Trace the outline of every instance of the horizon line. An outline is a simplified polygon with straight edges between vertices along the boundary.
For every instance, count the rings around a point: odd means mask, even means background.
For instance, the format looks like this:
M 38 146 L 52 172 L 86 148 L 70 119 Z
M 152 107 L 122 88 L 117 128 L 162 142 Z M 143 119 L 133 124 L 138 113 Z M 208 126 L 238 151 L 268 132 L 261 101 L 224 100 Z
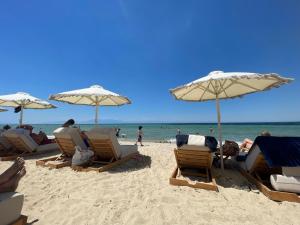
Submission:
M 99 123 L 99 125 L 124 124 L 216 124 L 217 126 L 218 122 L 115 122 L 113 123 Z M 264 124 L 279 123 L 277 124 L 284 123 L 291 123 L 295 124 L 296 123 L 300 123 L 300 121 L 268 121 L 263 122 L 262 121 L 258 122 L 221 122 L 221 124 Z M 59 125 L 63 123 L 53 122 L 48 122 L 46 123 L 31 123 L 29 124 L 42 125 Z M 94 125 L 94 123 L 82 123 L 80 122 L 76 124 L 85 125 Z M 14 125 L 19 123 L 1 123 L 3 122 L 0 123 L 1 125 L 6 124 L 10 124 Z

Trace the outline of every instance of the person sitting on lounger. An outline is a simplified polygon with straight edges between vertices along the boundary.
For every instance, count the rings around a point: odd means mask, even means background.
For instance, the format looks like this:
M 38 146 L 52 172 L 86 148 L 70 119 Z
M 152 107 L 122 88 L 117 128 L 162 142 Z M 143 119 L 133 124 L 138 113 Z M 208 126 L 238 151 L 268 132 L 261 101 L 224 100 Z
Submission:
M 254 141 L 250 139 L 246 138 L 246 140 L 245 138 L 241 146 L 240 145 L 240 149 L 244 150 L 245 151 L 249 151 L 252 146 Z M 271 136 L 270 132 L 266 131 L 262 131 L 260 135 L 261 136 Z
M 74 119 L 70 119 L 66 121 L 62 126 L 63 127 L 69 127 L 74 126 L 75 122 L 75 120 Z
M 23 159 L 21 158 L 17 158 L 11 166 L 5 171 L 1 174 L 0 175 L 0 193 L 9 192 L 13 192 L 17 189 L 20 179 L 26 174 L 25 163 Z
M 70 119 L 68 120 L 61 126 L 66 128 L 70 127 L 73 127 L 75 123 L 75 120 L 74 119 Z M 87 147 L 89 147 L 89 144 L 88 139 L 84 131 L 80 131 L 80 134 Z
M 39 145 L 49 144 L 53 142 L 49 139 L 48 139 L 47 135 L 43 132 L 41 131 L 37 134 L 33 132 L 33 127 L 30 125 L 22 125 L 17 128 L 22 128 L 29 131 L 29 134 L 34 141 Z
M 10 128 L 11 130 L 11 126 L 7 124 L 5 126 L 4 125 L 2 129 L 5 131 L 9 130 Z

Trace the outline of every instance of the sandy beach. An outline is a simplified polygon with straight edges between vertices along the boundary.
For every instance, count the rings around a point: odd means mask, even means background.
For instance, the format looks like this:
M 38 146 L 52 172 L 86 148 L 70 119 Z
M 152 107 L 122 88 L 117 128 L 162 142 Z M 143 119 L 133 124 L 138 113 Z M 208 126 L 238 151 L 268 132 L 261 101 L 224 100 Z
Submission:
M 270 200 L 262 194 L 249 189 L 249 184 L 237 171 L 227 170 L 222 174 L 219 170 L 214 170 L 217 176 L 217 182 L 219 186 L 219 193 L 186 187 L 178 187 L 169 185 L 169 178 L 176 164 L 173 152 L 175 145 L 171 144 L 147 142 L 144 147 L 139 147 L 140 156 L 110 171 L 101 173 L 91 172 L 76 172 L 68 168 L 53 170 L 36 166 L 34 158 L 26 160 L 27 174 L 21 181 L 17 190 L 25 195 L 25 201 L 22 213 L 29 216 L 28 222 L 35 224 L 87 224 L 91 225 L 102 224 L 203 224 L 289 224 L 293 225 L 300 224 L 300 204 L 287 202 L 278 203 Z M 0 172 L 9 166 L 12 162 L 0 162 Z

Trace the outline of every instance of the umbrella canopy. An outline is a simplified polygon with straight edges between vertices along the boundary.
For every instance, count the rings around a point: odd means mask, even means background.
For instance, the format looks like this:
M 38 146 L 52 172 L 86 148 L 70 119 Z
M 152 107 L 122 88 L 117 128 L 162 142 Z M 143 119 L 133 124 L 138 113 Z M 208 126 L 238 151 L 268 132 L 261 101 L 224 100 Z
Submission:
M 18 93 L 0 96 L 0 106 L 15 107 L 21 107 L 20 119 L 19 124 L 22 125 L 23 119 L 23 109 L 45 109 L 56 108 L 55 106 L 47 102 L 32 96 L 30 94 L 22 92 L 18 92 Z
M 128 98 L 107 90 L 105 89 L 101 86 L 97 85 L 90 86 L 92 87 L 87 88 L 70 91 L 64 92 L 50 96 L 50 99 L 53 100 L 65 102 L 70 104 L 85 105 L 95 106 L 96 108 L 95 123 L 98 124 L 98 106 L 120 106 L 126 104 L 131 104 L 131 102 Z
M 219 99 L 226 99 L 230 98 L 241 97 L 244 95 L 256 92 L 268 90 L 275 87 L 279 87 L 284 84 L 291 82 L 294 79 L 286 78 L 282 77 L 277 74 L 273 73 L 265 74 L 242 72 L 230 72 L 226 73 L 222 71 L 213 71 L 206 76 L 184 85 L 170 90 L 177 100 L 192 101 L 198 102 L 212 100 L 216 100 L 216 104 L 218 116 L 219 143 L 220 147 L 221 159 L 221 166 L 223 169 L 223 152 L 222 145 L 221 122 Z

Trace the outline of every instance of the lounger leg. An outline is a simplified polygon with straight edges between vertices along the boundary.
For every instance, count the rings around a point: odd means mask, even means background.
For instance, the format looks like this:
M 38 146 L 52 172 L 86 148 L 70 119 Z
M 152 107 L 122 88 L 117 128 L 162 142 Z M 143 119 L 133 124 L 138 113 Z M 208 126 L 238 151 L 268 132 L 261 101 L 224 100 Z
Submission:
M 210 169 L 206 168 L 207 182 L 211 181 L 210 180 L 209 174 L 209 170 Z

